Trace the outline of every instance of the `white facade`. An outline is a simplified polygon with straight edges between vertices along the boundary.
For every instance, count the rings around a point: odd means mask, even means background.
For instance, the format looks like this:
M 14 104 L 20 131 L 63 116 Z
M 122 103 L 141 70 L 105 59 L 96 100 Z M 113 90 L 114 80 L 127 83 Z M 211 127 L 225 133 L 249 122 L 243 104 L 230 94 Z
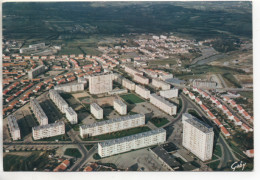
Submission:
M 35 78 L 37 76 L 45 71 L 45 66 L 43 65 L 41 65 L 37 67 L 36 68 L 29 71 L 28 74 L 28 78 L 31 79 Z
M 125 66 L 125 70 L 124 68 L 125 72 L 126 72 L 133 76 L 136 74 L 138 74 L 142 76 L 143 74 L 144 73 L 136 69 L 131 67 Z
M 83 91 L 84 89 L 84 84 L 82 83 L 72 83 L 68 84 L 64 84 L 55 86 L 54 89 L 60 92 L 72 92 Z
M 217 87 L 217 83 L 213 81 L 199 80 L 195 80 L 193 81 L 193 85 L 194 87 L 203 88 L 207 88 L 211 89 L 212 88 L 216 88 Z
M 93 113 L 93 116 L 97 119 L 103 119 L 103 110 L 98 104 L 94 103 L 93 102 L 90 106 L 90 111 L 92 115 Z
M 113 102 L 114 109 L 121 115 L 126 115 L 127 113 L 127 106 L 123 101 L 119 99 L 115 99 Z
M 152 85 L 156 87 L 157 88 L 159 88 L 163 90 L 169 90 L 171 88 L 170 84 L 168 84 L 160 80 L 156 79 L 152 79 Z
M 60 110 L 62 113 L 65 113 L 65 109 L 69 107 L 65 100 L 61 97 L 57 91 L 52 89 L 53 90 L 49 90 L 50 99 L 51 99 Z
M 48 124 L 48 118 L 41 107 L 39 103 L 35 98 L 31 98 L 30 103 L 31 108 L 40 125 L 44 125 Z
M 148 85 L 149 83 L 149 79 L 139 74 L 135 74 L 133 80 L 141 84 L 145 84 Z
M 150 97 L 150 103 L 154 105 L 163 111 L 170 115 L 175 115 L 177 112 L 177 106 L 173 104 L 161 97 L 155 94 L 151 94 Z
M 113 119 L 110 120 L 97 122 L 93 124 L 88 125 L 84 125 L 80 126 L 80 134 L 82 138 L 87 135 L 88 136 L 95 136 L 108 133 L 114 132 L 118 131 L 135 127 L 141 126 L 145 124 L 145 116 L 141 114 L 136 114 L 134 115 L 124 116 L 119 118 Z
M 124 94 L 128 92 L 127 89 L 117 89 L 113 90 L 107 93 L 110 95 L 120 94 Z
M 165 98 L 171 98 L 178 97 L 178 89 L 173 89 L 175 88 L 172 89 L 159 91 L 160 95 L 161 96 Z
M 150 95 L 150 90 L 147 89 L 139 85 L 136 85 L 135 92 L 136 93 L 142 97 L 146 99 L 149 99 Z
M 13 140 L 16 140 L 21 139 L 20 129 L 18 125 L 16 117 L 14 115 L 10 115 L 7 117 L 8 125 L 10 132 L 11 135 Z
M 78 119 L 77 114 L 71 107 L 69 107 L 65 109 L 66 118 L 68 119 L 71 124 L 77 124 L 78 123 Z
M 167 131 L 162 128 L 158 129 L 157 129 L 146 132 L 133 135 L 121 138 L 106 141 L 99 143 L 98 144 L 98 153 L 102 158 L 121 153 L 130 151 L 132 150 L 146 147 L 163 143 L 166 141 L 166 132 Z
M 101 74 L 97 75 L 89 76 L 89 90 L 90 94 L 99 94 L 106 93 L 112 90 L 113 88 L 113 82 L 112 77 L 113 75 L 109 73 L 110 74 Z
M 122 80 L 122 83 L 123 87 L 124 87 L 132 91 L 135 90 L 135 85 L 136 87 L 135 83 L 125 78 Z
M 34 127 L 32 129 L 33 139 L 36 140 L 51 137 L 60 135 L 65 134 L 65 123 L 61 121 L 59 122 L 50 124 Z
M 203 122 L 192 116 L 191 115 L 187 116 L 184 113 L 182 118 L 183 128 L 183 139 L 182 144 L 183 146 L 194 154 L 203 161 L 206 161 L 212 159 L 213 149 L 214 133 L 213 128 Z

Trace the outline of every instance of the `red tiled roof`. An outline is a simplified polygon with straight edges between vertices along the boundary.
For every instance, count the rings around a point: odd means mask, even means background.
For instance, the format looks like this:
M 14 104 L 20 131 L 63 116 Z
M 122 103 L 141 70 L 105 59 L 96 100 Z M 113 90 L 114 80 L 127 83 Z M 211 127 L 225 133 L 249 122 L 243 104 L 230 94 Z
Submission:
M 227 129 L 223 126 L 221 127 L 220 127 L 222 132 L 226 135 L 230 135 L 230 134 Z

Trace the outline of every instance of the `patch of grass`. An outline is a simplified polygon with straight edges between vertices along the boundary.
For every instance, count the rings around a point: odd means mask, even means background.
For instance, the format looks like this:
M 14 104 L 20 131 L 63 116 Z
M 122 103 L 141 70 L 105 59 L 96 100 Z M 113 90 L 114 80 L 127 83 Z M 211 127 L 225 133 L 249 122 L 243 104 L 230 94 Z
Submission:
M 82 139 L 85 141 L 89 141 L 102 140 L 106 140 L 118 138 L 128 136 L 135 134 L 144 132 L 152 130 L 148 127 L 144 126 L 142 127 L 138 127 L 125 130 L 121 131 L 119 131 L 107 134 L 99 135 L 100 136 L 86 137 Z
M 64 153 L 64 155 L 66 155 L 78 158 L 82 157 L 81 153 L 80 152 L 77 148 L 67 148 Z
M 196 118 L 201 119 L 200 115 L 194 110 L 188 110 L 188 113 L 195 117 L 198 117 Z
M 208 166 L 214 170 L 215 170 L 219 169 L 217 168 L 220 162 L 219 159 L 218 161 L 214 161 L 214 162 L 208 164 Z
M 97 153 L 96 152 L 93 156 L 94 159 L 96 160 L 100 160 L 101 158 L 99 154 Z
M 222 76 L 236 87 L 238 88 L 242 88 L 242 87 L 236 79 L 231 73 L 224 73 Z
M 222 157 L 222 151 L 220 145 L 216 145 L 214 151 L 213 149 L 213 154 L 218 155 L 216 156 Z
M 83 145 L 85 146 L 87 150 L 89 150 L 95 145 L 90 144 L 88 145 Z
M 3 161 L 3 165 L 4 171 L 33 171 L 35 167 L 37 171 L 44 171 L 42 170 L 47 169 L 51 170 L 59 164 L 54 160 L 50 160 L 47 156 L 51 153 L 48 151 L 43 153 L 41 152 L 33 152 L 28 156 L 23 156 L 8 154 L 4 156 Z
M 119 96 L 124 99 L 127 103 L 132 104 L 138 104 L 136 103 L 146 102 L 144 100 L 133 94 L 127 94 L 125 95 L 124 95 Z
M 253 92 L 251 91 L 242 91 L 240 92 L 239 93 L 239 94 L 247 98 L 248 98 L 252 99 L 253 97 Z
M 153 118 L 149 121 L 152 122 L 156 127 L 160 127 L 168 123 L 169 121 L 165 118 Z

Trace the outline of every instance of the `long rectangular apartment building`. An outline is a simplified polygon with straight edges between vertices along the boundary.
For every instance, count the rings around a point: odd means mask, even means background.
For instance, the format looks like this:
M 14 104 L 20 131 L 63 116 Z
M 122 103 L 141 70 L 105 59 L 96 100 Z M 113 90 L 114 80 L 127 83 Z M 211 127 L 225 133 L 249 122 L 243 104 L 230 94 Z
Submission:
M 145 99 L 149 99 L 150 97 L 150 90 L 147 89 L 142 86 L 138 85 L 136 85 L 135 92 L 136 93 Z
M 209 81 L 205 80 L 195 79 L 193 82 L 193 86 L 195 87 L 202 88 L 213 89 L 217 87 L 217 83 L 213 81 Z
M 40 125 L 44 125 L 48 124 L 48 118 L 41 107 L 38 101 L 36 100 L 38 99 L 32 98 L 31 97 L 30 104 L 31 108 Z
M 11 135 L 13 140 L 17 140 L 21 139 L 20 129 L 18 125 L 16 117 L 14 115 L 10 115 L 7 117 L 8 125 L 10 132 Z
M 71 124 L 77 124 L 78 123 L 78 119 L 77 114 L 71 107 L 69 107 L 65 109 L 66 118 L 68 119 Z
M 125 72 L 126 72 L 133 76 L 136 74 L 138 74 L 142 76 L 143 76 L 143 72 L 140 71 L 134 68 L 127 66 L 125 66 L 125 70 L 124 68 Z
M 119 118 L 111 119 L 110 120 L 97 122 L 93 124 L 88 125 L 84 125 L 80 126 L 80 134 L 82 138 L 85 136 L 95 136 L 103 134 L 105 134 L 118 131 L 135 127 L 141 126 L 145 124 L 145 115 L 141 114 L 133 114 L 135 115 L 124 116 Z
M 135 89 L 135 85 L 136 87 L 135 83 L 125 78 L 122 80 L 122 83 L 123 87 L 124 87 L 132 91 L 136 90 Z
M 119 99 L 115 99 L 113 102 L 114 109 L 121 115 L 126 115 L 127 113 L 127 106 L 123 101 Z
M 167 131 L 162 128 L 157 129 L 146 132 L 137 134 L 121 138 L 110 140 L 105 141 L 100 143 L 98 143 L 98 153 L 102 158 L 125 152 L 131 151 L 132 150 L 151 146 L 163 143 L 166 141 L 166 132 Z
M 72 92 L 83 91 L 84 89 L 84 84 L 82 83 L 71 83 L 67 84 L 64 84 L 55 86 L 54 89 L 60 92 Z
M 31 79 L 35 78 L 37 76 L 45 71 L 45 66 L 43 65 L 41 65 L 37 67 L 36 68 L 29 71 L 28 72 L 28 78 Z
M 161 97 L 155 94 L 151 94 L 150 97 L 150 103 L 154 105 L 163 111 L 170 115 L 175 115 L 177 112 L 177 106 L 173 104 Z
M 100 73 L 102 74 L 98 74 L 92 75 L 88 77 L 89 81 L 89 90 L 90 94 L 100 94 L 110 92 L 113 88 L 113 82 L 112 78 L 113 74 L 109 73 Z
M 203 161 L 211 160 L 213 152 L 214 132 L 212 127 L 211 127 L 207 124 L 201 121 L 195 117 L 189 114 L 185 113 L 182 115 L 183 131 L 183 139 L 182 144 L 183 146 L 194 154 Z
M 156 87 L 157 88 L 159 88 L 163 90 L 169 90 L 171 88 L 170 84 L 166 83 L 165 82 L 158 79 L 152 79 L 152 85 Z
M 32 128 L 33 139 L 36 140 L 51 137 L 60 135 L 65 134 L 65 123 L 62 121 L 58 121 L 60 122 L 49 124 L 44 125 L 40 126 L 37 126 Z
M 147 78 L 139 74 L 135 74 L 133 80 L 141 84 L 143 84 L 148 85 L 149 83 L 149 78 Z
M 103 119 L 103 109 L 96 103 L 92 103 L 90 106 L 90 111 L 92 115 L 93 113 L 93 116 L 97 119 Z
M 60 95 L 57 91 L 52 89 L 53 90 L 49 90 L 50 99 L 51 99 L 60 110 L 62 113 L 65 113 L 66 108 L 68 108 L 69 107 L 67 103 Z
M 160 95 L 161 96 L 165 98 L 171 98 L 178 97 L 178 89 L 172 88 L 174 89 L 164 90 L 159 91 Z

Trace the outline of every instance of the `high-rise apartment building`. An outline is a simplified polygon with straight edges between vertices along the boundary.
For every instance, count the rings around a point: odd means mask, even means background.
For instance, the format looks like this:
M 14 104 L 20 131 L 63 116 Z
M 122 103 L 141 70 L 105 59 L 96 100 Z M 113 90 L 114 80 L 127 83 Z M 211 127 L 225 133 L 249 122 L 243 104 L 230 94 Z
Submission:
M 105 74 L 100 74 L 92 75 L 88 77 L 89 81 L 89 90 L 90 94 L 99 94 L 106 93 L 112 90 L 113 88 L 112 74 L 110 73 L 103 73 Z
M 62 121 L 58 121 L 60 122 L 49 124 L 44 125 L 40 126 L 37 126 L 32 128 L 33 139 L 36 140 L 51 137 L 60 135 L 65 134 L 65 123 Z
M 135 92 L 136 93 L 145 99 L 149 99 L 150 95 L 150 90 L 147 89 L 142 86 L 138 85 L 136 85 Z
M 194 154 L 203 161 L 211 160 L 213 152 L 214 132 L 212 127 L 189 114 L 186 113 L 182 115 L 183 131 L 183 137 L 182 144 L 183 146 Z
M 139 114 L 133 114 L 135 115 L 123 116 L 119 118 L 111 119 L 110 120 L 97 122 L 93 124 L 88 125 L 84 125 L 80 126 L 80 133 L 81 137 L 88 136 L 95 136 L 108 133 L 114 132 L 118 131 L 135 127 L 141 126 L 145 124 L 145 115 Z
M 124 87 L 132 91 L 136 90 L 135 89 L 135 85 L 136 87 L 135 83 L 125 78 L 122 80 L 122 83 L 123 87 Z
M 60 110 L 62 113 L 65 113 L 65 109 L 69 107 L 66 101 L 61 97 L 57 91 L 52 89 L 53 90 L 49 90 L 50 99 L 51 99 Z
M 36 68 L 29 71 L 28 72 L 28 78 L 31 79 L 35 78 L 37 76 L 45 71 L 45 66 L 43 65 L 41 65 L 37 67 Z
M 10 115 L 7 117 L 8 125 L 10 132 L 11 135 L 13 140 L 17 140 L 21 139 L 20 129 L 18 125 L 16 117 L 14 115 Z
M 177 106 L 173 104 L 161 97 L 155 94 L 151 94 L 150 97 L 150 103 L 154 105 L 163 111 L 170 115 L 175 115 L 177 112 Z
M 163 90 L 169 90 L 171 88 L 170 84 L 166 83 L 165 82 L 158 79 L 152 79 L 152 85 L 156 87 L 157 88 L 159 88 Z
M 121 115 L 126 115 L 127 113 L 127 106 L 123 101 L 119 99 L 115 99 L 113 102 L 113 106 L 116 111 Z
M 162 128 L 157 129 L 146 132 L 137 134 L 121 138 L 110 140 L 105 141 L 100 143 L 98 143 L 98 153 L 102 158 L 121 153 L 130 151 L 136 149 L 142 148 L 158 144 L 164 143 L 166 140 L 166 132 L 167 131 Z
M 161 96 L 165 98 L 171 98 L 178 97 L 178 89 L 176 89 L 172 88 L 174 89 L 164 90 L 159 91 L 160 95 Z
M 65 109 L 66 118 L 68 119 L 71 124 L 77 124 L 78 123 L 78 119 L 77 114 L 71 107 L 69 107 Z
M 48 118 L 41 107 L 39 103 L 35 98 L 31 98 L 30 101 L 30 105 L 32 110 L 40 125 L 44 125 L 48 124 Z
M 82 83 L 71 83 L 67 84 L 64 84 L 55 86 L 54 89 L 60 92 L 72 92 L 83 91 L 84 89 L 84 84 Z
M 93 116 L 97 119 L 103 119 L 103 109 L 96 103 L 92 103 L 90 106 L 90 111 L 92 115 L 93 113 Z

